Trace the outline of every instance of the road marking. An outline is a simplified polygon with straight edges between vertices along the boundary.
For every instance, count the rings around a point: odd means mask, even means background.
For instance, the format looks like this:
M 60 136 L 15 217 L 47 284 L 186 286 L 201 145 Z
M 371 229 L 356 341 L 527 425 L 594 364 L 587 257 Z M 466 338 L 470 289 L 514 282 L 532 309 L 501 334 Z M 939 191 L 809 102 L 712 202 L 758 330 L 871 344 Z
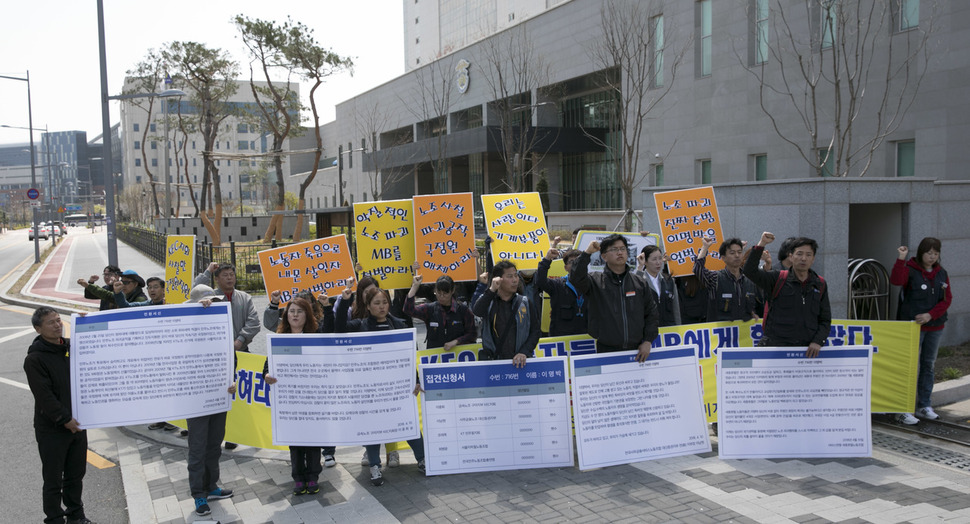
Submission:
M 31 328 L 30 329 L 26 329 L 17 333 L 12 334 L 2 338 L 0 338 L 0 344 L 7 342 L 7 341 L 16 339 L 24 336 L 28 334 L 36 334 L 35 329 Z
M 0 383 L 8 384 L 9 385 L 29 391 L 29 386 L 25 384 L 19 382 L 4 378 L 0 377 Z
M 87 462 L 93 466 L 99 469 L 105 469 L 117 466 L 116 464 L 99 455 L 95 453 L 89 449 L 87 452 Z
M 32 256 L 28 256 L 15 267 L 9 271 L 4 275 L 0 278 L 0 282 L 4 282 L 11 274 L 18 270 L 26 263 L 32 261 Z
M 0 310 L 8 311 L 25 315 L 30 316 L 33 314 L 33 311 L 27 310 L 29 311 L 24 311 L 23 308 L 17 307 L 0 307 Z

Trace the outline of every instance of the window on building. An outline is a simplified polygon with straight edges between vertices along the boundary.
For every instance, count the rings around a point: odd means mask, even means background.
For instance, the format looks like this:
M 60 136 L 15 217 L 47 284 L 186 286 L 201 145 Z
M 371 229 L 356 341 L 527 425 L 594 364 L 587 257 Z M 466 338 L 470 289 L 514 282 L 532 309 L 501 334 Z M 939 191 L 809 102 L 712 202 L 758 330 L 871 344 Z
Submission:
M 237 124 L 237 133 L 247 133 L 248 131 L 248 125 L 244 123 L 239 123 L 241 124 Z
M 707 159 L 703 160 L 699 160 L 698 165 L 700 177 L 700 184 L 710 184 L 712 179 L 711 170 L 711 160 Z
M 141 146 L 140 141 L 136 141 L 138 140 L 134 141 L 134 149 L 136 150 L 140 150 L 141 148 Z
M 153 158 L 152 160 L 151 158 L 151 166 L 153 167 L 157 167 L 158 165 L 158 160 L 157 158 Z
M 227 178 L 227 183 L 232 183 L 232 175 L 228 175 Z
M 754 64 L 761 64 L 768 61 L 769 47 L 769 22 L 768 24 L 769 11 L 768 0 L 754 0 L 753 10 L 752 8 L 754 31 Z
M 140 184 L 142 179 L 143 178 L 139 175 L 135 177 L 136 179 L 136 184 Z
M 196 141 L 193 140 L 192 143 L 192 148 L 193 150 L 196 149 Z
M 226 142 L 226 146 L 227 150 L 230 149 L 231 145 L 230 147 L 230 141 L 227 140 Z
M 168 160 L 168 166 L 172 166 L 172 160 L 170 157 Z
M 250 141 L 249 146 L 251 150 L 255 150 L 256 149 L 255 145 L 255 141 Z
M 417 37 L 415 39 L 415 44 L 419 44 L 420 43 L 420 39 L 421 38 Z
M 194 158 L 192 160 L 192 166 L 196 166 L 197 164 L 197 160 L 198 159 Z
M 219 167 L 221 166 L 221 160 L 217 159 L 215 162 L 216 166 Z
M 153 141 L 150 144 L 150 148 L 153 150 L 157 150 L 157 142 Z
M 622 195 L 616 173 L 616 164 L 607 153 L 597 152 L 588 153 L 563 153 L 561 160 L 561 186 L 562 190 L 561 211 L 567 211 L 617 209 L 621 208 Z
M 915 176 L 915 141 L 904 141 L 896 142 L 896 177 L 910 177 Z
M 141 160 L 140 158 L 136 158 L 135 161 L 135 166 L 137 167 L 141 167 Z
M 419 17 L 416 17 L 415 20 L 415 24 L 418 24 L 419 22 Z
M 653 32 L 651 40 L 653 58 L 652 65 L 652 86 L 659 87 L 664 84 L 663 68 L 664 62 L 664 58 L 663 54 L 664 48 L 664 24 L 663 15 L 659 15 L 651 18 L 650 28 Z
M 151 123 L 150 126 L 150 132 L 156 132 L 156 129 L 157 127 L 155 123 Z
M 697 75 L 702 77 L 711 75 L 712 49 L 712 4 L 711 0 L 701 0 L 697 2 L 696 11 L 696 19 L 697 33 L 699 37 L 697 57 Z
M 904 31 L 918 27 L 919 17 L 919 0 L 894 0 L 892 3 L 896 16 L 894 17 L 897 22 L 896 27 L 898 31 Z
M 830 152 L 829 148 L 819 148 L 817 152 L 817 158 L 821 171 L 822 177 L 832 177 L 834 173 L 835 156 L 834 152 Z
M 353 168 L 353 166 L 352 142 L 348 142 L 347 149 L 348 170 Z
M 242 150 L 248 150 L 249 148 L 249 142 L 244 140 L 239 140 L 237 144 L 237 149 Z
M 220 143 L 219 141 L 215 141 L 215 147 L 216 149 L 220 149 Z
M 655 186 L 664 186 L 664 164 L 658 164 L 654 166 L 655 182 Z
M 140 127 L 139 123 L 133 123 L 133 131 L 135 132 L 139 132 Z
M 416 65 L 419 65 L 420 63 L 420 58 L 416 58 L 415 61 Z
M 765 154 L 753 155 L 754 180 L 759 181 L 763 181 L 768 179 L 767 174 L 767 155 Z
M 823 49 L 831 48 L 835 42 L 838 36 L 839 2 L 834 0 L 826 0 L 821 3 L 820 16 L 820 26 L 821 30 L 820 41 L 820 47 Z

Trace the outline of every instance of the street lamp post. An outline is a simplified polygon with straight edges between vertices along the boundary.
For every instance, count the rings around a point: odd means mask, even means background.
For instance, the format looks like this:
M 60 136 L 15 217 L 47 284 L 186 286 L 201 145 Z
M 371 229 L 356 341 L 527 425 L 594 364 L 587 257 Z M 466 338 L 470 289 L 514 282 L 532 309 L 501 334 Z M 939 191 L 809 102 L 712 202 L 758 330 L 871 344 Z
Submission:
M 28 116 L 28 122 L 30 138 L 31 162 L 31 187 L 36 189 L 36 170 L 33 152 L 34 148 L 33 136 L 31 96 L 30 91 L 29 70 L 24 78 L 0 75 L 0 78 L 26 82 L 27 86 Z M 35 264 L 40 262 L 39 234 L 38 229 L 37 208 L 32 206 L 32 223 L 34 243 L 34 250 L 35 254 L 34 261 Z
M 353 152 L 366 151 L 366 148 L 350 149 L 343 151 L 342 146 L 338 146 L 337 164 L 338 168 L 338 177 L 339 195 L 340 201 L 336 207 L 342 207 L 344 204 L 344 196 L 343 189 L 344 185 L 343 180 L 343 154 L 352 154 Z

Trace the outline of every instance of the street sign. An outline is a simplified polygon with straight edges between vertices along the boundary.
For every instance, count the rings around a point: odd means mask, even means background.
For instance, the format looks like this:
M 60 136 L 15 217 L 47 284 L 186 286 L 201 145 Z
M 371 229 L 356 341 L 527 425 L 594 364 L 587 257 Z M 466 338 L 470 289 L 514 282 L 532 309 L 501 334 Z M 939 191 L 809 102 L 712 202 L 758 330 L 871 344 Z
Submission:
M 69 204 L 64 207 L 64 208 L 66 212 L 75 212 L 82 211 L 83 207 L 81 204 Z
M 41 202 L 38 200 L 31 200 L 30 203 L 31 207 L 41 207 Z
M 38 199 L 40 195 L 39 190 L 35 188 L 31 188 L 27 191 L 27 195 L 29 199 L 34 200 Z

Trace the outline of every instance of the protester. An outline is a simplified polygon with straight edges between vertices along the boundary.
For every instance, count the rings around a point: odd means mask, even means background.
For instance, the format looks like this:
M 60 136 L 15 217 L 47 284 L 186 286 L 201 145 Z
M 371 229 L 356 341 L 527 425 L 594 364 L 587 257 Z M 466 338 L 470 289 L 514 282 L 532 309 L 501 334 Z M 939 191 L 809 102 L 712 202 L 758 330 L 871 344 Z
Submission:
M 550 318 L 549 335 L 554 337 L 587 334 L 588 303 L 583 295 L 577 291 L 574 285 L 569 282 L 568 275 L 572 270 L 580 254 L 578 250 L 572 249 L 562 252 L 553 246 L 539 262 L 535 277 L 535 284 L 538 289 L 549 295 L 550 299 Z M 557 278 L 551 279 L 547 276 L 553 260 L 561 256 L 567 276 L 561 279 Z M 560 237 L 556 237 L 553 241 L 554 246 L 559 244 Z
M 193 282 L 193 286 L 205 285 L 214 278 L 216 286 L 223 296 L 223 300 L 229 302 L 233 324 L 234 350 L 248 352 L 248 346 L 260 329 L 259 318 L 250 295 L 242 291 L 235 289 L 236 279 L 235 268 L 232 264 L 211 262 L 203 273 L 199 274 Z
M 319 493 L 319 476 L 322 471 L 321 458 L 321 448 L 317 446 L 289 446 L 291 465 L 291 475 L 294 481 L 293 495 L 298 495 Z M 308 301 L 300 297 L 296 297 L 288 303 L 277 328 L 277 333 L 312 333 L 317 332 L 318 328 L 316 319 L 313 313 L 313 308 Z M 271 385 L 276 384 L 278 380 L 269 374 L 268 359 L 264 364 L 263 374 L 266 382 Z
M 186 419 L 188 431 L 188 449 L 187 466 L 190 491 L 195 503 L 195 512 L 197 516 L 204 516 L 212 513 L 207 501 L 233 497 L 233 490 L 217 487 L 220 476 L 219 460 L 221 456 L 221 444 L 225 436 L 227 412 Z M 200 284 L 193 287 L 190 293 L 190 303 L 200 303 L 206 308 L 213 302 L 220 301 L 221 297 L 217 296 L 213 289 L 206 285 Z M 226 391 L 231 395 L 237 390 L 234 380 Z
M 758 268 L 762 250 L 776 238 L 769 232 L 764 232 L 744 266 L 744 274 L 765 292 L 768 305 L 764 319 L 764 333 L 759 345 L 786 347 L 807 347 L 806 358 L 815 358 L 828 337 L 831 324 L 831 312 L 825 280 L 810 268 L 814 262 L 818 247 L 816 240 L 803 237 L 798 238 L 792 242 L 791 260 L 792 266 L 790 270 L 764 270 Z
M 116 308 L 117 307 L 111 297 L 102 297 L 94 294 L 93 292 L 96 287 L 91 287 L 99 280 L 99 275 L 92 275 L 87 279 L 79 279 L 77 283 L 85 288 L 84 294 L 84 298 L 89 299 L 100 299 L 99 310 L 103 311 Z M 113 282 L 120 279 L 122 271 L 117 266 L 109 265 L 103 269 L 102 275 L 105 283 L 102 289 L 109 292 L 113 291 Z
M 914 321 L 920 326 L 919 353 L 919 367 L 917 383 L 916 417 L 908 413 L 897 414 L 897 421 L 910 425 L 918 423 L 917 417 L 933 421 L 939 418 L 931 406 L 931 398 L 934 382 L 934 368 L 940 342 L 952 296 L 947 273 L 940 264 L 941 242 L 937 238 L 925 237 L 918 246 L 916 256 L 907 261 L 908 247 L 902 245 L 898 249 L 898 257 L 892 270 L 890 283 L 901 287 L 897 318 L 901 320 Z
M 120 279 L 113 279 L 111 285 L 107 285 L 100 287 L 91 284 L 91 279 L 87 280 L 79 279 L 77 283 L 85 287 L 85 296 L 90 295 L 105 302 L 110 302 L 111 306 L 104 309 L 113 309 L 119 307 L 115 302 L 115 283 L 121 282 L 121 291 L 124 295 L 128 303 L 148 301 L 148 299 L 142 291 L 145 285 L 145 281 L 133 270 L 126 270 L 119 275 Z M 97 276 L 91 276 L 92 280 Z
M 698 279 L 696 275 L 692 274 L 676 278 L 681 311 L 681 318 L 682 324 L 687 324 L 702 323 L 707 321 L 708 299 L 708 294 L 702 280 Z
M 34 311 L 31 321 L 37 335 L 29 348 L 23 365 L 30 390 L 34 398 L 34 429 L 42 466 L 43 489 L 42 496 L 45 523 L 62 523 L 77 524 L 92 523 L 85 516 L 82 500 L 83 478 L 86 472 L 87 448 L 87 433 L 79 428 L 79 423 L 72 415 L 70 352 L 70 339 L 63 337 L 63 325 L 59 314 L 50 307 L 42 306 Z
M 612 234 L 597 242 L 592 242 L 580 256 L 570 275 L 570 282 L 589 299 L 589 334 L 596 339 L 597 352 L 637 350 L 636 360 L 643 363 L 648 358 L 652 345 L 658 334 L 659 315 L 656 303 L 646 281 L 629 270 L 627 263 L 628 253 L 628 241 L 622 234 Z M 603 272 L 589 273 L 588 268 L 592 253 L 599 251 L 604 264 Z
M 435 301 L 415 306 L 415 297 L 423 280 L 415 263 L 413 282 L 403 305 L 403 310 L 406 315 L 424 321 L 427 327 L 426 348 L 443 348 L 449 351 L 457 345 L 476 343 L 477 333 L 474 317 L 469 308 L 454 298 L 455 285 L 453 279 L 446 275 L 439 277 L 435 284 Z
M 708 291 L 708 309 L 707 322 L 745 320 L 760 316 L 756 309 L 757 289 L 753 282 L 744 276 L 741 271 L 744 247 L 744 243 L 738 238 L 727 239 L 721 244 L 718 251 L 725 268 L 715 271 L 706 269 L 706 257 L 709 249 L 716 241 L 712 238 L 705 235 L 702 239 L 702 246 L 694 262 L 694 274 L 703 281 Z
M 792 262 L 789 257 L 792 250 L 792 245 L 796 238 L 797 237 L 789 237 L 784 240 L 779 248 L 778 255 L 778 263 L 781 267 L 781 269 L 791 269 Z
M 363 294 L 362 303 L 366 312 L 365 318 L 357 318 L 347 321 L 347 309 L 350 308 L 352 280 L 342 294 L 343 299 L 339 304 L 335 313 L 335 329 L 336 333 L 382 331 L 406 328 L 405 322 L 390 315 L 390 299 L 386 292 L 375 285 L 368 288 Z M 381 471 L 380 452 L 380 443 L 365 446 L 369 463 L 372 485 L 377 486 L 383 485 L 384 481 Z M 418 468 L 423 472 L 425 468 L 423 438 L 419 437 L 408 441 L 418 463 Z M 417 386 L 414 393 L 417 394 Z
M 165 281 L 158 277 L 151 277 L 146 280 L 146 287 L 148 298 L 143 301 L 129 302 L 124 292 L 124 285 L 123 281 L 116 281 L 113 286 L 114 295 L 113 299 L 119 308 L 148 306 L 153 305 L 160 305 L 164 304 L 165 298 Z
M 637 258 L 638 268 L 635 274 L 645 279 L 653 292 L 658 307 L 659 319 L 659 327 L 681 325 L 681 315 L 678 292 L 672 278 L 663 272 L 665 261 L 664 253 L 657 245 L 648 245 L 643 247 Z
M 534 351 L 540 337 L 540 319 L 538 310 L 527 296 L 519 293 L 519 274 L 515 265 L 507 260 L 502 260 L 493 266 L 491 283 L 473 306 L 472 312 L 483 320 L 482 333 L 482 350 L 479 354 L 479 360 L 500 360 L 511 359 L 515 367 L 525 367 L 527 358 L 534 356 Z

